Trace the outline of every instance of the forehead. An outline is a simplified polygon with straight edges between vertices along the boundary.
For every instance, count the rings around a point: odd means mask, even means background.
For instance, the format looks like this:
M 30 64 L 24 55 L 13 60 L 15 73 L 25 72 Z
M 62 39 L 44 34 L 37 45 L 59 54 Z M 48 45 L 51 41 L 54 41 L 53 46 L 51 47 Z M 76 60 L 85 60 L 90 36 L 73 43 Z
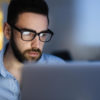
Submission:
M 17 26 L 21 28 L 27 28 L 36 30 L 38 32 L 42 30 L 46 30 L 48 27 L 48 21 L 47 16 L 40 14 L 28 12 L 24 12 L 26 13 L 21 13 L 18 17 L 18 19 L 16 25 Z

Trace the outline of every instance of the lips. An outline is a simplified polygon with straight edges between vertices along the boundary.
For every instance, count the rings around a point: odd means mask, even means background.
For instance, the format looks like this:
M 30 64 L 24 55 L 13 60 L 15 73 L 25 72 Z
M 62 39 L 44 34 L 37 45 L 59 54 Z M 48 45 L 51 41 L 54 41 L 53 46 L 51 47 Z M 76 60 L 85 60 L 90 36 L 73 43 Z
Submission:
M 34 57 L 38 56 L 40 54 L 37 52 L 31 51 L 33 52 L 29 52 L 29 56 Z

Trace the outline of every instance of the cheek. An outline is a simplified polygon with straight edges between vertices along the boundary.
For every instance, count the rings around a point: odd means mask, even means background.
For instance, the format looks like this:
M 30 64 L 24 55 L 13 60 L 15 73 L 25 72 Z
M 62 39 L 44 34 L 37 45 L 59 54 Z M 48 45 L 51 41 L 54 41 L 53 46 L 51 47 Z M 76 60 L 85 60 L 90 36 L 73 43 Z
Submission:
M 21 53 L 30 47 L 27 47 L 30 45 L 21 39 L 22 38 L 16 37 L 15 39 L 15 43 L 17 47 Z
M 43 50 L 44 44 L 42 41 L 40 45 L 41 50 Z

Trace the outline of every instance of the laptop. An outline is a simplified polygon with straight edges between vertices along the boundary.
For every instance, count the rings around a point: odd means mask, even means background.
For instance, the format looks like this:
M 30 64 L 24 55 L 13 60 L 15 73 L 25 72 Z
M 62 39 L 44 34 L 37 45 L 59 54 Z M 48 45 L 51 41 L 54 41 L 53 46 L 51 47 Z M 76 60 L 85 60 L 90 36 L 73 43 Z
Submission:
M 35 65 L 31 63 L 25 64 L 24 69 L 23 67 L 22 80 L 21 96 L 21 100 L 100 100 L 100 63 L 84 63 L 80 62 L 82 63 L 68 63 L 65 65 L 53 65 Z

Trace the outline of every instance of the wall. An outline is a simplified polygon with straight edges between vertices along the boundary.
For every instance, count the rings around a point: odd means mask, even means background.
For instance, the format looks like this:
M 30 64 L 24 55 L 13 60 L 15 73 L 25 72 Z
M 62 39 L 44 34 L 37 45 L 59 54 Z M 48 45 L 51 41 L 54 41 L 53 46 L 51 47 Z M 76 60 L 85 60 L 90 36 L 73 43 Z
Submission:
M 49 53 L 53 51 L 66 50 L 70 51 L 71 54 L 74 60 L 99 60 L 100 58 L 100 21 L 100 0 L 47 0 L 48 3 L 50 8 L 50 15 L 51 23 L 50 28 L 54 30 L 55 36 L 51 43 L 48 45 L 46 45 L 46 49 Z

